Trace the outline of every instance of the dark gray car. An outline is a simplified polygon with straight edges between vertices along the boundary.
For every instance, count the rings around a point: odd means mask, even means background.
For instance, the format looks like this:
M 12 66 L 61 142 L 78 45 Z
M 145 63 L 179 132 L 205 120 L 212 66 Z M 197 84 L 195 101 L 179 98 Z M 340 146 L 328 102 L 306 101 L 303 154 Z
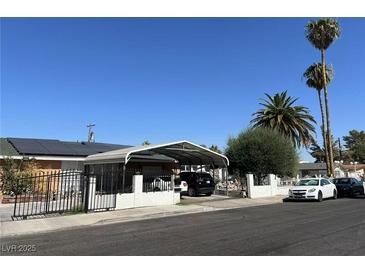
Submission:
M 209 173 L 189 172 L 182 172 L 180 175 L 181 180 L 186 181 L 188 185 L 188 195 L 191 196 L 196 196 L 200 194 L 205 194 L 209 196 L 214 192 L 215 188 L 215 184 L 212 177 Z
M 345 197 L 343 196 L 354 197 L 360 195 L 364 195 L 364 189 L 363 182 L 356 180 L 358 179 L 347 177 L 349 178 L 337 178 L 333 180 L 333 182 L 336 186 L 338 192 L 338 196 L 340 196 Z

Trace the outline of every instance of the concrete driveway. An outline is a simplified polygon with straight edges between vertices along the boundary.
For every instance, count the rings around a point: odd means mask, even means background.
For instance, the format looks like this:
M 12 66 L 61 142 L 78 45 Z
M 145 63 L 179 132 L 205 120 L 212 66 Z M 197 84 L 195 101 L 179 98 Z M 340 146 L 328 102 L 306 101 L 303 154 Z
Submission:
M 0 222 L 12 220 L 11 217 L 11 216 L 13 213 L 14 208 L 14 204 L 0 204 Z
M 207 196 L 202 194 L 196 197 L 182 196 L 180 200 L 180 203 L 183 205 L 196 204 L 206 203 L 204 202 L 219 201 L 224 200 L 231 199 L 230 197 L 221 195 L 215 195 Z

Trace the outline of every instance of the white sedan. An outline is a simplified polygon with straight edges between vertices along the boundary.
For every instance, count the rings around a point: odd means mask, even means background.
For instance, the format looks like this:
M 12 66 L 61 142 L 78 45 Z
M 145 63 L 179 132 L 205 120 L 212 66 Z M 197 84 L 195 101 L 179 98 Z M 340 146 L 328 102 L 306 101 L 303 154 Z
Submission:
M 308 178 L 306 179 L 302 179 L 293 186 L 289 191 L 289 199 L 297 200 L 310 199 L 320 201 L 327 198 L 332 198 L 337 199 L 337 191 L 336 187 L 333 183 L 326 179 L 322 178 Z

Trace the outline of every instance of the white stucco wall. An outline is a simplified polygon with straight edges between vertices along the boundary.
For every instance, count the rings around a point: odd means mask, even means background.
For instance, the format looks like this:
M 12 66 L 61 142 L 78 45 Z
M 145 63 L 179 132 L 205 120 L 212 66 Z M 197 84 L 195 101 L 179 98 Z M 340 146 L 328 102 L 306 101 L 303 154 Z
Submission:
M 117 194 L 116 201 L 116 209 L 124 209 L 131 208 L 135 207 L 135 202 L 134 204 L 135 197 L 134 193 L 124 193 L 122 194 Z
M 137 207 L 153 206 L 162 205 L 172 205 L 180 202 L 180 194 L 174 192 L 174 190 L 167 191 L 149 192 L 143 192 L 143 175 L 134 175 L 133 178 L 133 187 L 134 193 L 128 193 L 118 194 L 116 198 L 116 209 L 123 209 Z
M 254 185 L 254 178 L 252 174 L 248 174 L 247 177 L 248 197 L 251 198 L 256 198 L 271 197 L 277 195 L 287 195 L 290 187 L 288 186 L 278 186 L 279 180 L 281 179 L 276 176 L 272 174 L 268 175 L 268 177 L 269 185 Z
M 277 195 L 288 195 L 289 191 L 289 189 L 293 186 L 278 186 L 277 189 Z

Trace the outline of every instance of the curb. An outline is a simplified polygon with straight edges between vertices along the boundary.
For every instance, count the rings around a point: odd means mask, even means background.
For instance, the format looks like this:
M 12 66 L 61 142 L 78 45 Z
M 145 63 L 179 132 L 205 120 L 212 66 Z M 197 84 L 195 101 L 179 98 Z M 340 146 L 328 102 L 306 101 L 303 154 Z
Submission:
M 96 226 L 120 223 L 124 223 L 138 221 L 178 216 L 200 213 L 206 212 L 210 212 L 244 208 L 268 205 L 283 203 L 281 199 L 267 202 L 259 202 L 245 205 L 239 204 L 227 207 L 216 207 L 208 205 L 195 205 L 195 207 L 185 210 L 177 210 L 157 212 L 123 216 L 118 217 L 93 220 L 91 219 L 98 214 L 104 214 L 102 213 L 96 213 L 86 214 L 82 220 L 76 219 L 78 215 L 61 216 L 39 219 L 32 219 L 24 221 L 12 221 L 0 222 L 0 232 L 1 238 L 34 234 L 46 233 L 80 228 L 84 228 L 90 226 Z M 20 231 L 14 232 L 19 224 Z M 70 219 L 68 221 L 64 218 Z M 9 231 L 4 232 L 5 229 Z

